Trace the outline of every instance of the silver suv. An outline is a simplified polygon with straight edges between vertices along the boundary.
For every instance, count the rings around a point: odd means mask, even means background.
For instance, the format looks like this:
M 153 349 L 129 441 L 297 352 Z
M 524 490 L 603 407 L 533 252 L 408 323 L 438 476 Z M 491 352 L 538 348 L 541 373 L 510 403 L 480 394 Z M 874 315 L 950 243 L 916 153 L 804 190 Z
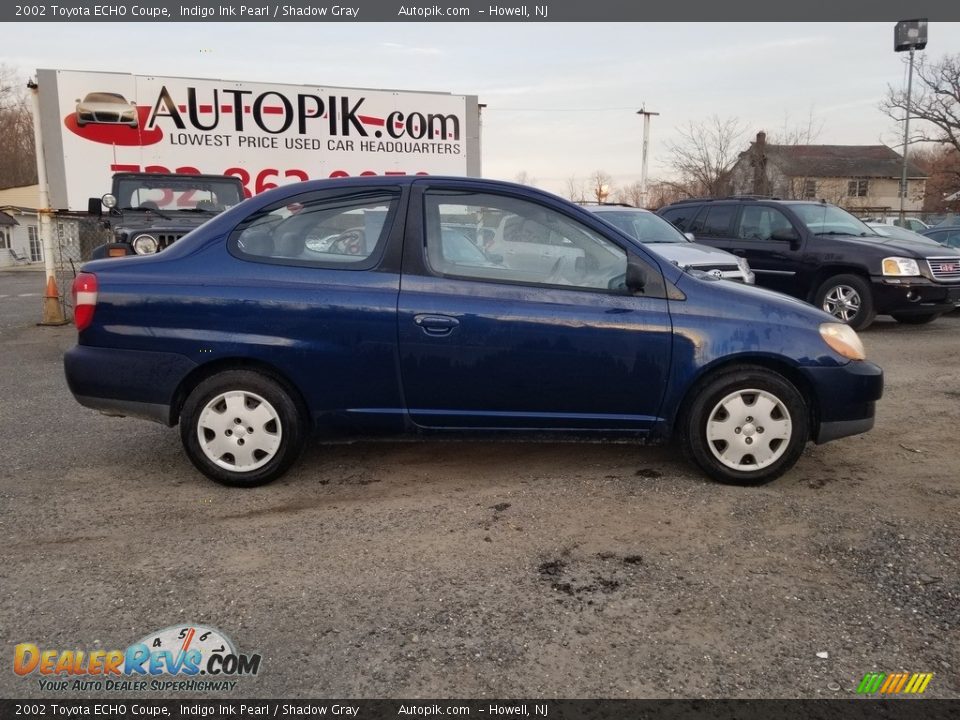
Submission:
M 694 242 L 693 237 L 682 233 L 671 224 L 653 213 L 646 210 L 626 205 L 602 204 L 595 205 L 583 204 L 584 208 L 592 212 L 621 231 L 641 242 L 655 252 L 684 269 L 699 271 L 720 279 L 726 279 L 751 285 L 755 283 L 755 278 L 746 259 L 738 257 L 728 252 Z

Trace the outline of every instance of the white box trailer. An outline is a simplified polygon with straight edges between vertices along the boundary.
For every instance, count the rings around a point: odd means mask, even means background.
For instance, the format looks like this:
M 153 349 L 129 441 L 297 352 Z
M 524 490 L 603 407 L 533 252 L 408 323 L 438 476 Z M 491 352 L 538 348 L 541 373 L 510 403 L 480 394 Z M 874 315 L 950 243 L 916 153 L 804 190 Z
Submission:
M 479 103 L 476 96 L 444 93 L 310 86 L 45 69 L 37 70 L 41 135 L 53 209 L 86 210 L 88 199 L 105 193 L 115 172 L 161 172 L 232 175 L 240 178 L 248 196 L 279 185 L 302 180 L 362 175 L 432 174 L 481 176 Z

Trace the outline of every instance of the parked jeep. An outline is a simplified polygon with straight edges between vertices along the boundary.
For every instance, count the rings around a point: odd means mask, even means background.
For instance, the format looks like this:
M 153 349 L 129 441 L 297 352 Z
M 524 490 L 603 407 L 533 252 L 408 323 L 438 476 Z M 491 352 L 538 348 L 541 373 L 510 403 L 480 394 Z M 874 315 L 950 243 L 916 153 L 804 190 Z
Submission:
M 104 225 L 113 231 L 113 241 L 93 249 L 92 259 L 130 255 L 149 255 L 157 253 L 222 211 L 239 203 L 243 198 L 243 188 L 239 179 L 231 176 L 142 173 L 118 173 L 113 176 L 112 192 L 100 198 L 91 198 L 88 203 L 88 213 L 104 220 Z
M 882 236 L 841 208 L 824 202 L 780 200 L 750 196 L 719 199 L 694 199 L 671 204 L 657 212 L 682 231 L 694 234 L 696 241 L 746 258 L 756 277 L 756 284 L 808 301 L 858 330 L 867 327 L 878 314 L 888 314 L 901 323 L 920 324 L 929 322 L 960 305 L 960 250 Z

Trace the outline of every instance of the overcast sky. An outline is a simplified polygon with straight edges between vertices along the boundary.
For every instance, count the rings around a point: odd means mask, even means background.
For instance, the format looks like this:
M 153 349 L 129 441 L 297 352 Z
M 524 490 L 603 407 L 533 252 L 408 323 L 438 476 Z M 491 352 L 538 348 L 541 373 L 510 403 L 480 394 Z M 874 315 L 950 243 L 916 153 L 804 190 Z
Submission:
M 743 146 L 761 128 L 774 135 L 786 125 L 805 124 L 811 113 L 822 128 L 817 142 L 829 144 L 897 144 L 897 127 L 876 108 L 888 85 L 905 86 L 905 53 L 893 53 L 893 23 L 819 23 L 804 24 L 502 23 L 413 23 L 53 24 L 9 26 L 4 40 L 3 61 L 28 73 L 40 67 L 315 85 L 474 93 L 485 104 L 482 146 L 484 176 L 512 180 L 522 170 L 546 189 L 562 193 L 570 176 L 585 178 L 598 168 L 612 175 L 617 186 L 631 183 L 640 176 L 642 121 L 634 112 L 644 106 L 661 114 L 652 123 L 650 177 L 669 176 L 667 143 L 677 140 L 677 130 L 713 115 L 740 118 L 748 129 Z M 960 23 L 930 23 L 927 54 L 933 58 L 960 51 Z

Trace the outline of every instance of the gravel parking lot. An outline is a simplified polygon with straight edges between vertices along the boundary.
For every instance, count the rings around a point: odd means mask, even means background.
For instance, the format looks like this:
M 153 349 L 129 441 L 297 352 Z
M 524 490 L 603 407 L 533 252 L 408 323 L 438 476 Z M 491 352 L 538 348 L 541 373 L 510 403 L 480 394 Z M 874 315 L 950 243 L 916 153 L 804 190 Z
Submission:
M 927 697 L 960 697 L 960 566 L 960 443 L 960 312 L 919 328 L 900 326 L 884 318 L 862 334 L 870 357 L 885 368 L 887 387 L 874 431 L 808 450 L 794 470 L 765 488 L 729 488 L 706 481 L 673 450 L 622 444 L 523 444 L 482 442 L 362 443 L 312 447 L 292 472 L 274 485 L 248 491 L 223 488 L 197 474 L 181 452 L 176 432 L 147 422 L 103 417 L 76 404 L 64 384 L 61 355 L 75 341 L 73 328 L 38 328 L 39 297 L 27 303 L 9 290 L 25 274 L 0 273 L 0 388 L 4 462 L 0 468 L 0 587 L 0 627 L 5 657 L 0 686 L 2 697 L 43 696 L 35 678 L 19 678 L 10 669 L 14 646 L 22 641 L 59 649 L 120 649 L 153 630 L 191 621 L 221 628 L 243 651 L 263 653 L 260 675 L 243 679 L 234 695 L 276 697 L 850 697 L 866 671 L 935 672 Z

